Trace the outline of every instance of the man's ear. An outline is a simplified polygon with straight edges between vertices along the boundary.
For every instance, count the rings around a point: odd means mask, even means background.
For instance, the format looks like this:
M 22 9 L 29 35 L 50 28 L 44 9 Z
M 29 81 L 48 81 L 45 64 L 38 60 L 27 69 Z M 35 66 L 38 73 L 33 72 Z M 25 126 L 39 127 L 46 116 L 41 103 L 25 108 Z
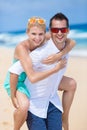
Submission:
M 70 29 L 68 27 L 67 33 L 71 32 L 70 31 Z

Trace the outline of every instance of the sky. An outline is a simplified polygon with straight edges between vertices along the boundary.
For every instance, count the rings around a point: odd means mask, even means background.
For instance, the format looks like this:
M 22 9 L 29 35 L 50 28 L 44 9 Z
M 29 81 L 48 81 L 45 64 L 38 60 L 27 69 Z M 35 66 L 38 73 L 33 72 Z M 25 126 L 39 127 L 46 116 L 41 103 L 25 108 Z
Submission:
M 34 16 L 38 16 L 42 17 L 47 20 L 46 21 L 47 27 L 49 26 L 49 21 L 52 16 L 58 12 L 62 12 L 63 13 L 68 17 L 70 24 L 80 24 L 87 23 L 87 0 L 13 0 L 0 0 L 0 32 L 16 31 L 23 30 L 26 28 L 27 22 L 30 17 Z

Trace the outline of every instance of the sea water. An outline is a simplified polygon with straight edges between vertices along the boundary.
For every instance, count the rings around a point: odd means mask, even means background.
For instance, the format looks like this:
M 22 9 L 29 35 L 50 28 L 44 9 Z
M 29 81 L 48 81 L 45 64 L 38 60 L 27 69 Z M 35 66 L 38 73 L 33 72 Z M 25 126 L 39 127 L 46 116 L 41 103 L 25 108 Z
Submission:
M 87 57 L 87 24 L 80 24 L 78 25 L 74 25 L 70 27 L 70 32 L 68 36 L 70 38 L 75 40 L 76 41 L 76 45 L 72 50 L 70 53 L 71 57 L 72 56 Z M 21 30 L 23 31 L 12 32 L 4 33 L 0 33 L 0 46 L 9 47 L 14 47 L 21 41 L 22 41 L 27 38 L 27 36 L 25 32 L 27 31 L 25 30 Z

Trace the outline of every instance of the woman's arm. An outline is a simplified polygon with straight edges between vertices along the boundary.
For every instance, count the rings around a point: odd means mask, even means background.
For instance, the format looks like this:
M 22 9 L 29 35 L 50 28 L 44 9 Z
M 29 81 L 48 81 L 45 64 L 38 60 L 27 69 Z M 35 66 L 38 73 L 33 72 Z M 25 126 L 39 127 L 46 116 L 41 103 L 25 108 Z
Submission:
M 25 44 L 21 44 L 16 48 L 15 53 L 16 57 L 20 60 L 21 64 L 23 67 L 23 68 L 27 75 L 30 81 L 33 83 L 41 80 L 58 71 L 60 69 L 64 67 L 65 62 L 61 60 L 60 64 L 61 63 L 62 64 L 57 65 L 52 69 L 47 71 L 41 72 L 35 72 L 33 68 L 31 59 L 29 55 L 29 47 L 28 50 L 26 46 L 23 45 Z
M 55 67 L 49 70 L 42 72 L 36 72 L 33 70 L 31 62 L 30 61 L 28 66 L 24 64 L 23 64 L 27 75 L 29 79 L 32 83 L 39 81 L 45 78 L 61 69 L 65 67 L 67 63 L 66 59 L 63 59 L 59 61 Z M 10 81 L 11 95 L 12 102 L 14 106 L 14 107 L 18 108 L 19 106 L 19 105 L 16 95 L 16 88 L 18 80 L 18 75 L 19 75 L 24 71 L 22 66 L 21 65 L 20 61 L 19 61 L 14 64 L 12 66 L 9 70 L 10 72 Z M 28 58 L 29 60 L 29 57 Z
M 44 64 L 51 64 L 55 62 L 60 60 L 62 57 L 64 55 L 71 51 L 74 46 L 75 46 L 76 42 L 74 40 L 68 39 L 66 41 L 66 45 L 64 49 L 59 52 L 59 53 L 51 55 L 47 58 L 42 61 Z
M 19 76 L 20 75 L 22 71 L 23 72 L 25 71 L 29 79 L 32 83 L 39 81 L 45 78 L 61 69 L 65 67 L 66 65 L 66 61 L 67 63 L 66 59 L 60 60 L 60 62 L 53 68 L 49 70 L 42 72 L 35 72 L 33 69 L 32 62 L 29 56 L 29 51 L 23 46 L 18 46 L 16 49 L 16 55 L 15 53 L 16 58 L 20 60 L 20 62 L 19 61 L 12 65 L 13 68 L 12 67 L 12 71 L 9 72 L 11 72 L 10 75 L 10 82 L 11 92 L 11 96 L 13 104 L 17 109 L 18 105 L 18 104 L 16 96 L 16 87 L 18 80 L 18 73 L 20 72 Z M 18 67 L 21 66 L 20 68 L 20 70 Z M 20 63 L 21 61 L 21 64 L 19 64 L 17 63 Z M 20 65 L 22 64 L 23 65 L 22 66 Z M 16 69 L 13 69 L 14 67 Z
M 72 49 L 76 44 L 77 43 L 73 40 L 68 38 L 66 40 L 66 45 L 64 49 L 60 51 L 60 55 L 61 57 L 71 51 Z
M 10 83 L 11 95 L 11 99 L 14 107 L 17 108 L 19 107 L 19 105 L 16 95 L 16 88 L 18 80 L 18 75 L 11 73 L 10 74 Z
M 30 56 L 29 55 L 25 57 L 24 60 L 22 59 L 20 64 L 20 61 L 19 61 L 12 65 L 10 69 L 9 70 L 10 72 L 15 74 L 20 75 L 23 71 L 24 73 L 24 70 L 27 75 L 31 83 L 32 82 L 33 83 L 41 80 L 49 76 L 54 73 L 55 73 L 66 66 L 67 60 L 65 59 L 60 60 L 60 62 L 57 62 L 59 63 L 55 65 L 54 68 L 52 68 L 48 70 L 40 72 L 38 72 L 34 71 L 32 64 L 32 62 Z M 22 62 L 22 66 L 21 64 Z

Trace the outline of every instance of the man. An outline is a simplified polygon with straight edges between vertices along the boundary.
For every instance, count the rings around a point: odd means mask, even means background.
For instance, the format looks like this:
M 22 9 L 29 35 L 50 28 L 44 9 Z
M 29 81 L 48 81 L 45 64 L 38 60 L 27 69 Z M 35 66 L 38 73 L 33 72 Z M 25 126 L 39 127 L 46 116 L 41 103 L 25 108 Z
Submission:
M 29 84 L 28 80 L 25 82 L 28 86 L 31 94 L 30 105 L 31 103 L 30 107 L 29 117 L 27 123 L 28 121 L 28 125 L 30 129 L 30 130 L 35 129 L 35 130 L 39 129 L 43 130 L 47 129 L 48 130 L 55 129 L 55 130 L 59 128 L 59 130 L 61 129 L 61 113 L 60 111 L 62 110 L 59 101 L 59 100 L 56 94 L 58 87 L 64 73 L 65 69 L 61 71 L 59 72 L 61 73 L 56 73 L 55 75 L 51 76 L 48 78 L 43 81 L 39 82 L 40 83 L 39 85 L 37 81 L 37 83 L 33 85 L 31 83 L 30 88 L 28 84 Z M 48 55 L 55 52 L 56 53 L 59 51 L 57 50 L 62 50 L 65 46 L 65 42 L 67 35 L 69 31 L 69 26 L 68 19 L 62 14 L 60 13 L 56 15 L 51 19 L 50 24 L 51 29 L 51 33 L 52 41 L 51 39 L 48 43 L 50 44 L 46 44 L 46 47 L 44 47 L 44 51 L 42 51 L 40 56 L 43 56 L 40 58 L 43 58 Z M 43 102 L 41 102 L 41 98 L 37 92 L 36 90 L 38 90 L 37 87 L 38 86 L 43 86 L 44 81 L 45 81 L 46 85 L 45 86 L 45 93 L 48 86 L 50 89 L 51 90 L 47 93 L 46 94 L 48 95 L 44 95 L 42 92 Z M 31 124 L 31 117 L 35 120 L 43 122 L 39 124 L 42 125 L 37 128 L 36 128 L 35 124 L 32 124 L 36 122 L 32 122 Z M 37 49 L 37 54 L 35 51 L 31 53 L 31 57 L 33 61 L 34 53 L 39 57 L 38 52 L 40 52 L 41 51 Z M 49 68 L 49 64 L 48 66 L 40 65 L 42 66 L 37 66 L 40 68 L 45 69 Z M 50 122 L 52 112 L 55 115 L 53 120 Z M 38 103 L 37 103 L 34 101 L 38 98 L 38 102 L 40 98 L 40 102 Z M 54 113 L 49 110 L 52 108 L 52 110 L 56 110 L 56 114 L 54 111 Z M 44 126 L 45 128 L 42 127 L 45 122 L 46 120 L 46 124 L 44 124 Z M 51 126 L 51 124 L 55 126 L 55 128 Z M 44 104 L 42 109 L 41 104 Z M 58 118 L 57 113 L 59 116 L 59 120 L 56 118 Z M 53 82 L 50 84 L 49 80 Z M 47 96 L 45 100 L 44 97 L 44 96 Z M 33 93 L 36 92 L 35 95 L 35 97 Z M 37 109 L 41 110 L 39 111 L 39 113 Z M 40 112 L 44 114 L 42 115 L 40 113 Z M 36 117 L 33 115 L 34 113 L 36 116 Z M 53 44 L 54 41 L 55 47 Z M 57 100 L 58 102 L 59 104 L 57 104 Z M 44 110 L 46 110 L 45 113 L 44 112 Z M 46 54 L 43 53 L 46 52 Z M 54 80 L 55 77 L 56 80 Z M 42 50 L 41 47 L 40 49 Z M 59 79 L 56 78 L 58 78 L 59 76 Z M 53 87 L 54 84 L 54 89 Z M 31 89 L 33 88 L 34 90 Z M 47 50 L 48 48 L 48 52 Z M 39 59 L 38 57 L 37 59 Z M 51 64 L 50 66 L 52 66 Z M 35 68 L 37 69 L 37 67 Z M 50 87 L 51 85 L 51 89 Z M 66 88 L 65 90 L 67 90 Z M 35 105 L 35 109 L 34 107 Z M 47 118 L 46 117 L 47 114 Z M 45 117 L 46 119 L 44 119 Z M 60 124 L 60 126 L 58 125 Z M 58 77 L 57 76 L 58 74 Z M 56 84 L 55 82 L 56 81 Z M 33 86 L 35 87 L 32 87 Z M 60 120 L 60 123 L 59 122 Z
M 72 79 L 68 77 L 64 76 L 63 77 L 59 86 L 59 90 L 62 91 L 60 90 L 64 90 L 62 100 L 63 110 L 64 112 L 62 117 L 64 130 L 69 130 L 69 126 L 68 122 L 69 112 L 74 96 L 76 88 L 76 82 Z M 61 14 L 60 12 L 59 17 L 56 16 L 58 15 L 53 16 L 50 21 L 51 36 L 55 44 L 57 45 L 57 43 L 60 43 L 61 45 L 61 41 L 65 39 L 64 38 L 66 39 L 66 33 L 63 32 L 67 30 L 66 29 L 65 27 L 68 27 L 69 30 L 69 23 L 67 20 L 66 25 L 67 26 L 65 26 L 63 18 L 62 19 Z

